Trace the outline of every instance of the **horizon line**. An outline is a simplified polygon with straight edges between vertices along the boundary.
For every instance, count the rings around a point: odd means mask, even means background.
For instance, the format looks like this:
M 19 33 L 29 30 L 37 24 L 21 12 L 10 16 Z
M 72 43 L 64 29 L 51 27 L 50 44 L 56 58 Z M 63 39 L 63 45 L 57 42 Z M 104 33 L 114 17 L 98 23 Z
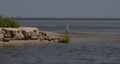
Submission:
M 53 17 L 45 17 L 47 18 L 41 17 L 6 17 L 13 20 L 120 20 L 120 18 L 83 18 L 71 17 L 72 18 L 68 17 L 61 18 L 55 17 L 57 18 Z

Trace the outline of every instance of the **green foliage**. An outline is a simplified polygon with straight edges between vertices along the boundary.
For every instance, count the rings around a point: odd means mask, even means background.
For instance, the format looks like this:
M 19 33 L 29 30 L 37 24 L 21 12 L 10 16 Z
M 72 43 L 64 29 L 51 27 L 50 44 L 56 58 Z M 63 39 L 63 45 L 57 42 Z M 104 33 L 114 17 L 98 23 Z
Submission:
M 64 34 L 61 38 L 62 39 L 58 42 L 61 43 L 69 43 L 70 39 L 69 35 L 68 34 Z
M 21 26 L 16 22 L 7 18 L 4 18 L 0 17 L 0 27 L 8 27 L 17 28 Z

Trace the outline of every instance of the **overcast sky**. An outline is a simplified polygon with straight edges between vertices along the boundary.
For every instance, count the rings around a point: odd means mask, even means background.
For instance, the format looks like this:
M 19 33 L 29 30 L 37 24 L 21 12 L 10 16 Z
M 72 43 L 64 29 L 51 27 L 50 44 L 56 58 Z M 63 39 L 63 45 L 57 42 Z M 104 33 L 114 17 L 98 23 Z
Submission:
M 120 18 L 120 0 L 0 0 L 0 15 L 7 16 L 14 16 L 31 17 L 94 17 L 103 18 L 105 17 L 110 18 L 108 17 L 113 18 Z

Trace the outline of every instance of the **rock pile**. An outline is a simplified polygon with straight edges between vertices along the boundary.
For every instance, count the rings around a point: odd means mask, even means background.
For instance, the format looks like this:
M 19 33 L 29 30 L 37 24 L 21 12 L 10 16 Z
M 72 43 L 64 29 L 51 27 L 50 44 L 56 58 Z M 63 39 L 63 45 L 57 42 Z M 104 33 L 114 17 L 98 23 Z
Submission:
M 11 40 L 40 40 L 41 41 L 46 40 L 50 41 L 55 40 L 59 41 L 60 39 L 61 38 L 57 36 L 60 36 L 56 33 L 48 32 L 41 31 L 37 28 L 33 27 L 22 27 L 18 28 L 0 28 L 0 40 L 5 41 L 3 42 L 7 42 Z

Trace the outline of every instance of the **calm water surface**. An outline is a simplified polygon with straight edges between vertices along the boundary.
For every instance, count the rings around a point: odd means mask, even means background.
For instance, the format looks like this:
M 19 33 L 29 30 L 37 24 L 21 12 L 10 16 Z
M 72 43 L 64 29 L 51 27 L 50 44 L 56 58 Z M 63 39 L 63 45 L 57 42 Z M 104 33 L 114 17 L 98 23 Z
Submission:
M 107 21 L 93 20 L 94 21 L 90 20 L 86 20 L 88 21 L 82 20 L 74 21 L 76 20 L 71 20 L 70 22 L 69 20 L 70 27 L 70 31 L 69 29 L 70 33 L 83 33 L 87 34 L 85 33 L 90 34 L 120 34 L 120 20 L 105 20 Z M 50 31 L 59 32 L 63 32 L 61 33 L 65 32 L 66 26 L 66 24 L 69 22 L 66 20 L 49 20 L 51 21 L 45 20 L 17 20 L 17 22 L 18 22 L 23 26 L 34 26 L 40 28 L 41 30 Z
M 73 36 L 69 44 L 54 43 L 46 44 L 48 45 L 38 46 L 31 46 L 20 48 L 6 48 L 0 49 L 0 64 L 120 64 L 120 37 L 101 37 L 97 36 L 99 37 L 80 37 L 74 38 Z M 80 33 L 87 34 L 118 34 L 116 35 L 120 34 L 120 22 L 118 21 L 70 21 L 70 33 L 77 33 L 82 34 Z M 23 20 L 19 20 L 18 22 L 23 26 L 33 26 L 37 27 L 42 30 L 57 32 L 63 33 L 65 30 L 65 26 L 67 22 L 65 21 L 46 21 L 34 20 L 36 21 L 30 20 L 27 21 Z M 116 40 L 117 39 L 119 40 Z

